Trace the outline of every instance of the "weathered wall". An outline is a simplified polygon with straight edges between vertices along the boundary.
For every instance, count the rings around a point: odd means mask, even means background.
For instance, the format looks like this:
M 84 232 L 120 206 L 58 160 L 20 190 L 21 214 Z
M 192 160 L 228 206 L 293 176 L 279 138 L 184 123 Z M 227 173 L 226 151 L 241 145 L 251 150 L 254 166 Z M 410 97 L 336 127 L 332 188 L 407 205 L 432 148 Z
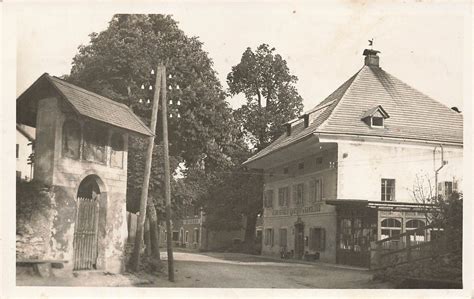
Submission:
M 337 194 L 337 171 L 332 162 L 336 161 L 337 157 L 337 148 L 316 153 L 307 156 L 270 169 L 265 170 L 266 175 L 264 190 L 274 190 L 273 208 L 264 208 L 262 240 L 262 254 L 279 256 L 281 251 L 279 236 L 279 229 L 283 228 L 287 228 L 287 251 L 295 250 L 295 231 L 294 226 L 299 217 L 304 224 L 304 236 L 309 238 L 309 232 L 310 228 L 315 227 L 324 228 L 326 232 L 326 242 L 325 250 L 320 252 L 320 260 L 327 262 L 335 262 L 336 230 L 336 216 L 335 207 L 324 204 L 324 200 L 335 199 Z M 314 203 L 309 201 L 309 182 L 313 179 L 322 179 L 322 202 L 318 202 Z M 297 206 L 293 197 L 292 186 L 300 183 L 304 183 L 304 206 L 300 207 Z M 289 199 L 289 206 L 280 207 L 278 201 L 278 188 L 290 186 Z M 272 228 L 274 231 L 274 239 L 273 246 L 265 245 L 265 229 Z M 315 251 L 309 249 L 306 245 L 304 251 L 312 255 Z M 298 163 L 304 163 L 304 168 L 299 170 Z M 321 164 L 316 163 L 318 157 L 323 159 Z M 283 169 L 288 167 L 288 174 L 284 174 Z
M 56 196 L 57 215 L 53 221 L 52 237 L 50 243 L 52 257 L 70 260 L 67 266 L 72 268 L 73 254 L 73 242 L 77 208 L 76 199 L 79 185 L 84 178 L 89 175 L 96 175 L 100 180 L 101 198 L 99 228 L 99 267 L 112 272 L 120 272 L 123 268 L 123 251 L 127 237 L 126 208 L 127 151 L 128 137 L 125 133 L 125 149 L 123 157 L 123 168 L 110 167 L 110 147 L 106 146 L 107 164 L 102 164 L 80 160 L 76 160 L 62 156 L 62 127 L 66 117 L 55 98 L 40 101 L 37 125 L 37 162 L 35 166 L 35 172 L 39 179 L 52 186 Z M 113 131 L 109 129 L 109 139 Z
M 38 200 L 49 202 L 53 209 L 49 209 L 47 208 L 35 210 L 29 219 L 17 218 L 16 227 L 16 256 L 17 260 L 32 259 L 48 259 L 53 258 L 50 245 L 53 220 L 56 215 L 54 193 L 45 191 L 38 194 Z
M 428 178 L 434 188 L 434 169 L 440 166 L 439 154 L 435 165 L 433 161 L 433 153 L 434 145 L 416 145 L 404 143 L 376 143 L 365 141 L 341 141 L 339 145 L 338 160 L 337 199 L 359 199 L 375 201 L 381 200 L 381 178 L 395 179 L 395 200 L 399 202 L 413 202 L 412 192 L 418 177 L 423 180 L 427 189 Z M 462 176 L 463 172 L 462 161 L 462 155 L 463 151 L 461 147 L 444 146 L 444 158 L 449 162 L 439 173 L 439 182 L 457 180 L 459 184 L 459 189 L 462 190 Z

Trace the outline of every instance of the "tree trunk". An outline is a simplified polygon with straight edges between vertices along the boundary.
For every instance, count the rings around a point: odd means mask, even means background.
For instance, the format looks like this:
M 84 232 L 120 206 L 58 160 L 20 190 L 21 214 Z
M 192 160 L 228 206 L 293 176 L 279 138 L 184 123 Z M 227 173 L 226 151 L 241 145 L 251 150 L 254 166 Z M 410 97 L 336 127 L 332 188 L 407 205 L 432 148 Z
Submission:
M 156 209 L 153 203 L 152 202 L 148 204 L 147 209 L 148 209 L 147 213 L 147 217 L 149 221 L 150 231 L 150 236 L 151 246 L 152 256 L 155 258 L 160 259 L 159 242 L 159 229 L 158 220 L 157 216 Z
M 145 248 L 145 252 L 147 256 L 151 256 L 151 245 L 150 236 L 149 223 L 148 219 L 145 220 L 144 231 L 144 238 Z
M 246 223 L 245 234 L 244 240 L 245 246 L 248 252 L 252 252 L 255 251 L 256 228 L 257 216 L 258 214 L 254 212 L 247 214 L 247 219 Z

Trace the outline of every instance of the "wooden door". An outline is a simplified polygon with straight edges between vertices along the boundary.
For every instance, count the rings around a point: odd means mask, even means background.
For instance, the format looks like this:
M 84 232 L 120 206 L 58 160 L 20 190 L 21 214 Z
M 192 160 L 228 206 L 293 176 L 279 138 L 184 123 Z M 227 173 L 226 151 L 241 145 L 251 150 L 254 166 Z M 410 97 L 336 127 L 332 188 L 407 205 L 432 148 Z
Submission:
M 295 225 L 295 257 L 299 259 L 302 259 L 304 252 L 304 226 L 299 224 L 297 225 Z
M 98 234 L 99 206 L 99 202 L 96 196 L 94 199 L 84 198 L 78 198 L 77 203 L 78 207 L 77 212 L 77 217 L 74 236 L 74 270 L 89 270 L 97 268 L 98 242 L 97 236 Z

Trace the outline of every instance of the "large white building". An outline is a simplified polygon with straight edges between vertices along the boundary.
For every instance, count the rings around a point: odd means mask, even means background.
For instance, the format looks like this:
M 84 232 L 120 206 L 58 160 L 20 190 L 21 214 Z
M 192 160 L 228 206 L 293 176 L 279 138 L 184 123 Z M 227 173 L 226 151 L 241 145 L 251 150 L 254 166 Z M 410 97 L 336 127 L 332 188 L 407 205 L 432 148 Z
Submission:
M 265 174 L 264 197 L 264 231 L 262 253 L 268 255 L 286 254 L 296 258 L 317 259 L 324 261 L 363 266 L 368 266 L 370 261 L 370 242 L 422 226 L 425 222 L 421 199 L 439 192 L 445 194 L 462 190 L 463 126 L 462 115 L 414 89 L 388 73 L 379 66 L 379 52 L 374 50 L 364 50 L 364 66 L 323 101 L 300 117 L 286 124 L 286 133 L 244 163 L 249 167 L 263 169 Z M 431 236 L 427 235 L 418 237 L 424 241 Z

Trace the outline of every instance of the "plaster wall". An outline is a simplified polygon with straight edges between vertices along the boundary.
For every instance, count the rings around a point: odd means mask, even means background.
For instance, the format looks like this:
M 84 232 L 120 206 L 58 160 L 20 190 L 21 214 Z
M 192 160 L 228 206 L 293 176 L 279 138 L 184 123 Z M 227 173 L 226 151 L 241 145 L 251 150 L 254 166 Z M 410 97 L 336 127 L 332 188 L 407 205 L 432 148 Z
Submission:
M 50 244 L 52 254 L 54 258 L 70 260 L 67 267 L 73 267 L 73 243 L 77 209 L 77 203 L 76 199 L 79 185 L 83 179 L 89 175 L 96 175 L 100 180 L 101 196 L 99 228 L 99 237 L 99 264 L 101 268 L 111 272 L 120 272 L 124 266 L 124 258 L 123 254 L 127 236 L 126 208 L 127 153 L 128 135 L 123 132 L 125 148 L 123 154 L 123 168 L 110 167 L 110 146 L 106 146 L 107 163 L 103 164 L 81 160 L 76 160 L 62 156 L 62 126 L 67 117 L 56 98 L 50 98 L 40 101 L 38 112 L 37 133 L 37 163 L 35 163 L 35 172 L 40 180 L 54 187 L 57 215 L 54 219 Z M 113 129 L 109 128 L 109 141 Z
M 391 143 L 360 141 L 339 141 L 339 147 L 338 158 L 337 199 L 356 199 L 376 201 L 381 200 L 381 178 L 395 179 L 395 202 L 416 202 L 413 196 L 413 190 L 420 185 L 428 193 L 429 181 L 434 189 L 435 183 L 435 169 L 441 165 L 440 153 L 438 150 L 435 164 L 433 158 L 433 152 L 435 145 L 420 145 L 404 143 Z M 438 182 L 447 181 L 458 181 L 458 190 L 462 190 L 463 159 L 462 161 L 463 148 L 444 145 L 444 160 L 449 162 L 439 171 Z
M 330 262 L 335 262 L 336 230 L 336 214 L 335 207 L 324 203 L 327 199 L 335 199 L 337 194 L 337 169 L 333 166 L 337 158 L 337 148 L 332 148 L 321 152 L 309 153 L 308 156 L 293 160 L 273 168 L 265 169 L 265 178 L 264 191 L 273 190 L 273 208 L 264 208 L 262 240 L 262 254 L 280 256 L 281 249 L 279 237 L 279 230 L 283 228 L 287 229 L 287 252 L 295 249 L 295 224 L 298 220 L 304 223 L 304 237 L 309 238 L 310 228 L 323 228 L 325 232 L 325 249 L 319 252 L 321 261 Z M 313 179 L 322 179 L 322 202 L 311 202 L 309 198 L 309 182 Z M 296 205 L 292 190 L 293 185 L 304 183 L 304 204 L 300 206 Z M 278 188 L 289 187 L 289 206 L 279 206 L 278 199 Z M 269 228 L 273 229 L 274 238 L 273 245 L 265 245 L 265 230 Z M 317 252 L 309 249 L 309 242 L 305 242 L 304 251 L 310 254 Z M 284 168 L 288 168 L 288 174 L 284 173 Z M 301 169 L 299 165 L 301 162 L 305 166 Z

